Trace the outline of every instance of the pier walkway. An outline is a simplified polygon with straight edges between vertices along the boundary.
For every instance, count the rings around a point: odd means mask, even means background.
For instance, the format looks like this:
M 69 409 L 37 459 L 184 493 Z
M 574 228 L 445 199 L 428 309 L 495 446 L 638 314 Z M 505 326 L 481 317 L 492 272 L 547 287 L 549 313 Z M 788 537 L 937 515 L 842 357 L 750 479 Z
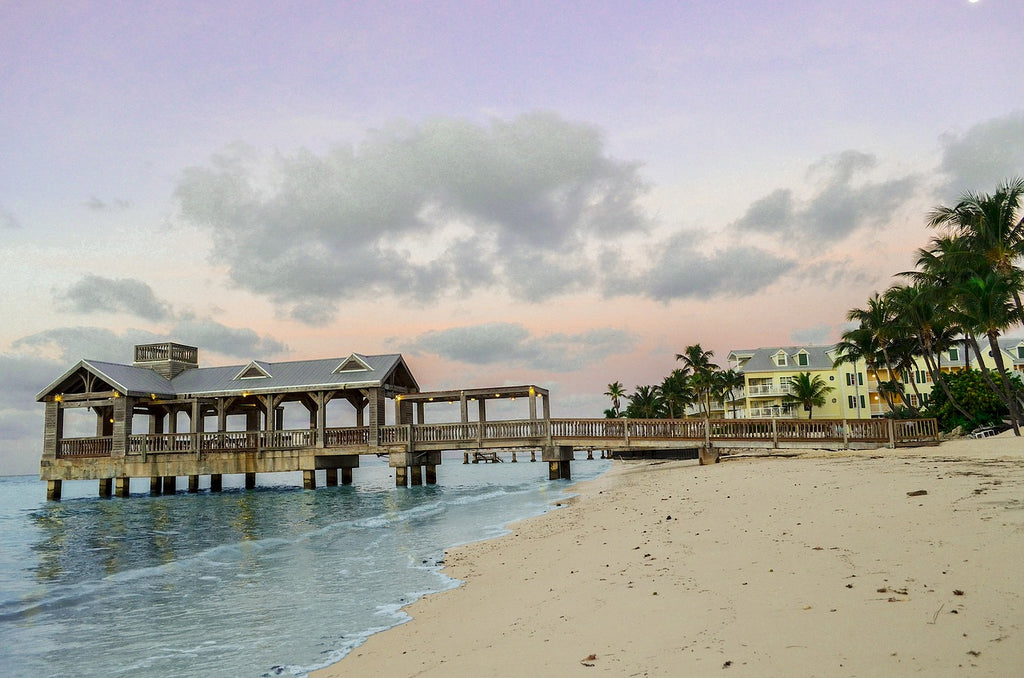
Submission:
M 245 365 L 199 368 L 197 348 L 170 343 L 136 346 L 133 365 L 82 360 L 36 396 L 46 407 L 40 478 L 48 483 L 47 497 L 59 500 L 62 480 L 96 479 L 102 496 L 126 496 L 131 478 L 151 478 L 151 493 L 174 493 L 179 477 L 187 477 L 189 491 L 198 491 L 200 475 L 209 475 L 211 491 L 220 490 L 222 474 L 244 474 L 246 487 L 254 487 L 257 473 L 302 471 L 304 488 L 315 489 L 317 471 L 325 470 L 328 484 L 349 483 L 362 455 L 387 456 L 398 486 L 434 483 L 443 451 L 530 450 L 547 464 L 549 479 L 569 479 L 575 449 L 625 454 L 645 450 L 700 449 L 702 462 L 720 448 L 841 446 L 846 448 L 935 444 L 939 438 L 934 419 L 896 421 L 888 420 L 688 419 L 654 420 L 551 418 L 548 390 L 535 385 L 507 386 L 422 392 L 401 355 L 366 355 L 351 353 L 348 357 L 275 363 L 254 360 Z M 525 412 L 526 418 L 490 419 L 487 405 L 498 401 L 502 412 Z M 65 417 L 74 417 L 95 435 L 71 435 Z M 347 414 L 355 426 L 328 426 Z M 459 421 L 427 422 L 428 407 L 432 417 Z M 287 410 L 294 425 L 286 428 Z

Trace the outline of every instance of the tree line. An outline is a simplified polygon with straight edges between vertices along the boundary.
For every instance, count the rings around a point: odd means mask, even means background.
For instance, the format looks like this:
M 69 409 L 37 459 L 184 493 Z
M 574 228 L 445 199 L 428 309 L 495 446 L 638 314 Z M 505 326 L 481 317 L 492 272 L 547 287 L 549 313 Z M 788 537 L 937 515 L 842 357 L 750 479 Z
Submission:
M 605 395 L 611 399 L 612 407 L 604 411 L 605 417 L 650 418 L 677 418 L 686 417 L 688 409 L 696 405 L 700 416 L 710 416 L 713 402 L 724 401 L 732 390 L 745 386 L 744 374 L 733 369 L 722 369 L 712 361 L 714 354 L 712 350 L 704 350 L 699 343 L 685 347 L 683 352 L 674 356 L 683 366 L 674 370 L 657 385 L 637 385 L 632 394 L 628 394 L 620 380 L 609 384 Z M 808 371 L 790 378 L 791 393 L 784 397 L 789 402 L 802 405 L 812 417 L 813 407 L 824 406 L 826 393 L 834 390 L 817 375 L 812 377 Z M 735 400 L 732 404 L 734 418 L 736 417 Z M 626 408 L 620 407 L 626 401 Z
M 909 416 L 936 415 L 946 431 L 956 425 L 971 427 L 992 423 L 1007 415 L 1016 435 L 1020 435 L 1023 389 L 1019 377 L 1006 367 L 997 339 L 1024 321 L 1021 297 L 1024 292 L 1024 272 L 1019 265 L 1024 252 L 1024 219 L 1019 216 L 1024 190 L 1024 178 L 1003 181 L 993 194 L 966 192 L 954 206 L 939 206 L 929 213 L 927 225 L 938 232 L 924 248 L 918 249 L 915 270 L 895 274 L 906 282 L 896 283 L 882 293 L 873 293 L 864 307 L 851 309 L 846 318 L 858 325 L 843 333 L 838 348 L 839 360 L 852 362 L 862 358 L 879 383 L 879 392 L 893 412 L 906 412 Z M 965 360 L 978 368 L 956 373 L 942 371 L 942 356 L 955 347 L 962 349 Z M 930 398 L 920 392 L 915 378 L 900 378 L 916 370 L 920 358 L 934 386 Z M 908 382 L 919 405 L 912 405 L 906 394 Z M 996 369 L 987 366 L 986 352 L 991 354 Z M 884 368 L 889 379 L 879 380 L 879 371 Z

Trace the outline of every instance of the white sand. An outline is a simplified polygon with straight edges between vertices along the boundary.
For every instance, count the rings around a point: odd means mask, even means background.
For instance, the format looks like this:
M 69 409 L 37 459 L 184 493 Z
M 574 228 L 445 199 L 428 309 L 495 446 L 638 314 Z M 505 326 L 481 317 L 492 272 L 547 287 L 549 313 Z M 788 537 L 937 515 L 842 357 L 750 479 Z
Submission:
M 1024 676 L 1024 440 L 1006 434 L 989 439 L 952 441 L 933 448 L 863 452 L 810 452 L 797 457 L 744 457 L 701 468 L 694 462 L 618 462 L 608 475 L 575 488 L 582 494 L 564 509 L 517 524 L 510 536 L 453 549 L 446 557 L 446 572 L 467 582 L 460 588 L 425 598 L 408 608 L 414 620 L 371 638 L 342 661 L 314 676 L 708 676 Z

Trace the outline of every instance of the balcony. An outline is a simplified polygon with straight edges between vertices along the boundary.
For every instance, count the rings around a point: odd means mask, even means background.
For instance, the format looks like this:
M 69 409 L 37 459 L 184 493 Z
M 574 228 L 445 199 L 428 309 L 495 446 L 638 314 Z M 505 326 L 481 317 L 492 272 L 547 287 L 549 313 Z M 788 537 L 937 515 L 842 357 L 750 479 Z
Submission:
M 788 395 L 793 394 L 793 389 L 791 384 L 787 383 L 782 385 L 772 384 L 752 384 L 747 387 L 747 393 L 749 397 L 770 397 Z

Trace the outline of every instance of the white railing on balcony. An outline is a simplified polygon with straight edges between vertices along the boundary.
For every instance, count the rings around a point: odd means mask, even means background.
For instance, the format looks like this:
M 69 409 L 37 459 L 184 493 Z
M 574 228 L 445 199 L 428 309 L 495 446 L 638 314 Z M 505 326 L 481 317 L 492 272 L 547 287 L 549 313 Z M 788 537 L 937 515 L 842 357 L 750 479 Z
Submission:
M 777 396 L 793 394 L 792 384 L 786 383 L 781 385 L 773 384 L 752 384 L 747 387 L 747 392 L 749 397 Z

